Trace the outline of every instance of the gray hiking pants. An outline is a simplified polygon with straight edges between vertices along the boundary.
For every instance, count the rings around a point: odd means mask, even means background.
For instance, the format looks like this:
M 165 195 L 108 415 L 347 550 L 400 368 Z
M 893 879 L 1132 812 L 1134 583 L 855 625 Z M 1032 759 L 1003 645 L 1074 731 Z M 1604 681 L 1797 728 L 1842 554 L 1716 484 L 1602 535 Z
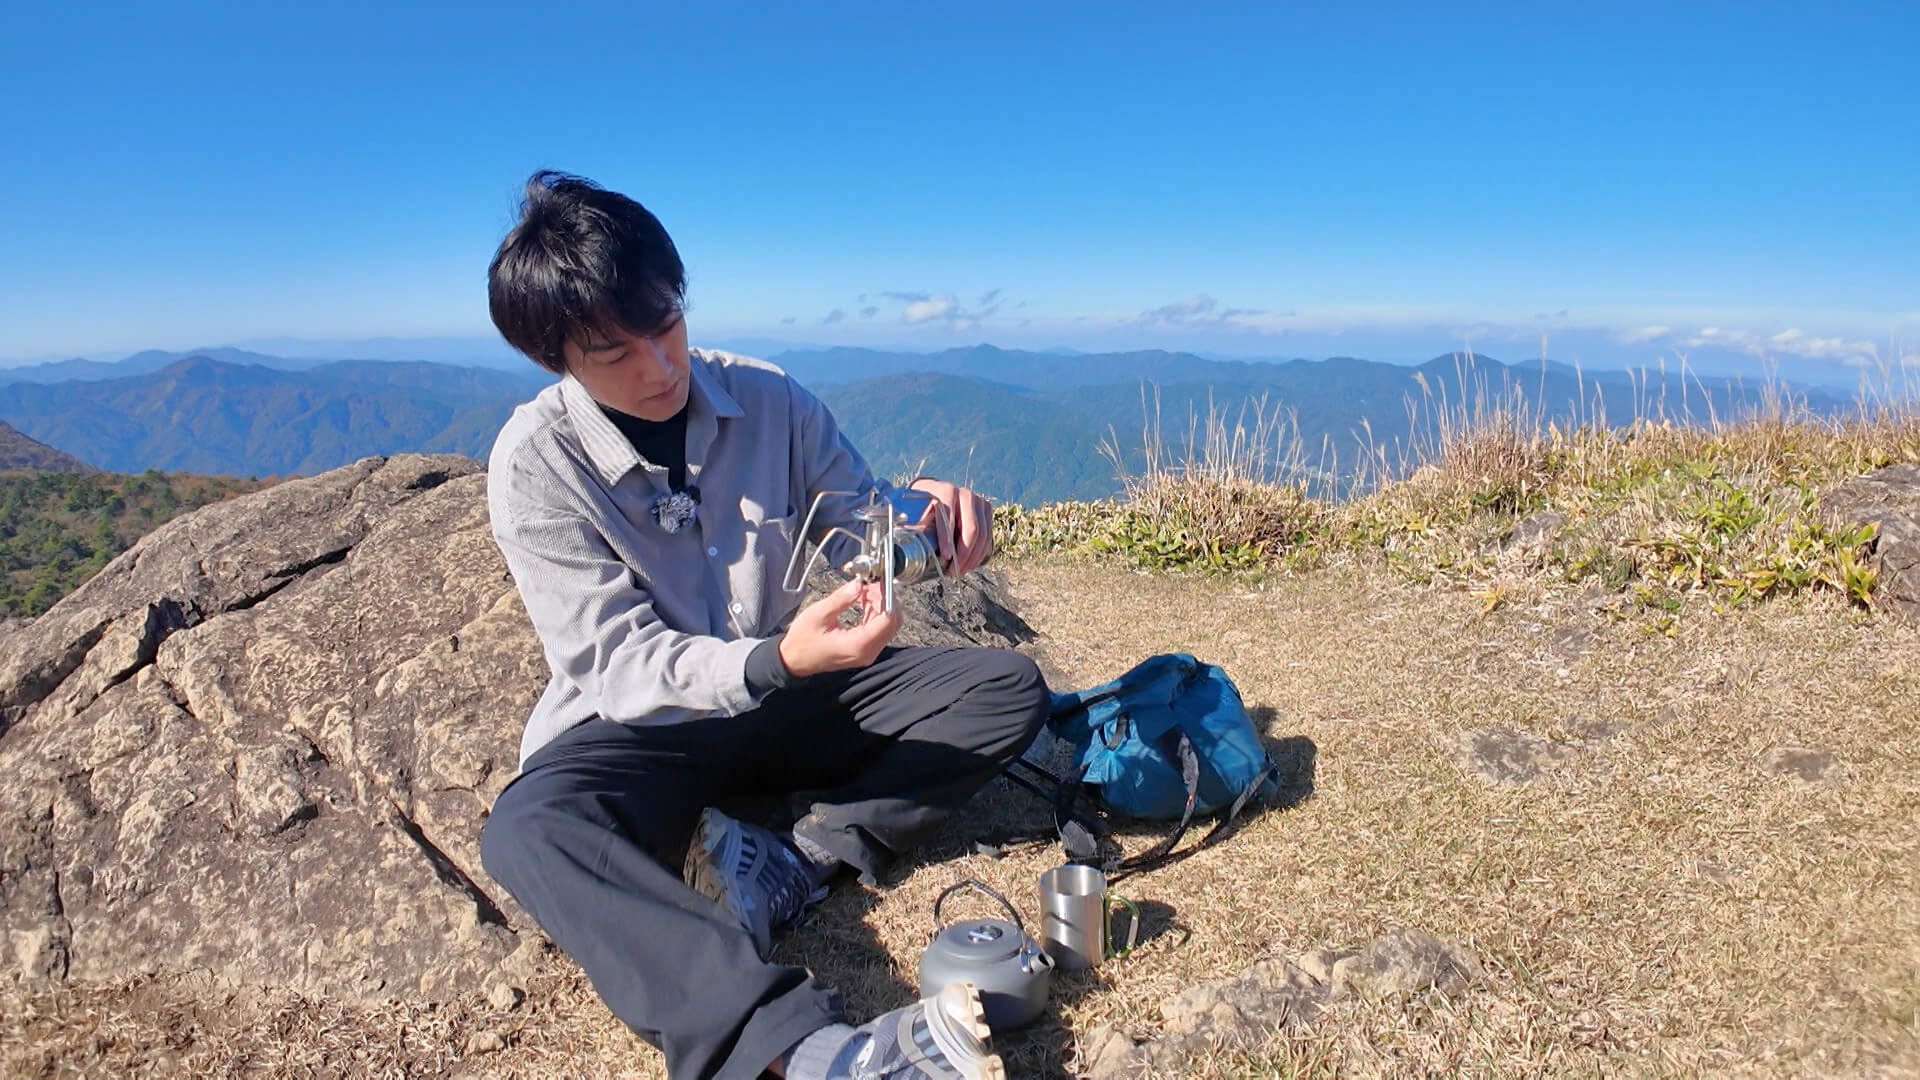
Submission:
M 682 883 L 680 866 L 701 809 L 743 794 L 821 793 L 794 828 L 871 879 L 1026 749 L 1046 716 L 1050 695 L 1032 661 L 1008 649 L 890 648 L 870 668 L 817 676 L 768 696 L 758 710 L 655 728 L 588 719 L 538 750 L 496 801 L 480 839 L 484 867 L 585 971 L 611 1012 L 665 1055 L 671 1077 L 752 1078 L 811 1031 L 841 1019 L 838 995 L 801 970 L 762 962 L 748 933 L 720 908 Z

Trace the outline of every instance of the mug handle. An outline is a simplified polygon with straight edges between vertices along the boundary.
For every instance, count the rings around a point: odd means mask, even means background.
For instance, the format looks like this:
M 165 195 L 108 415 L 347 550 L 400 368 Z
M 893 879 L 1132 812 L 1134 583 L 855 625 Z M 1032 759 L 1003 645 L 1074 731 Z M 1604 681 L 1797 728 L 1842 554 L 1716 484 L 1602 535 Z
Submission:
M 1141 914 L 1135 904 L 1123 896 L 1109 892 L 1106 901 L 1106 910 L 1109 914 L 1107 924 L 1110 929 L 1110 915 L 1112 904 L 1117 902 L 1125 907 L 1130 913 L 1130 920 L 1126 945 L 1121 949 L 1108 953 L 1108 959 L 1116 959 L 1124 957 L 1132 952 L 1136 944 L 1141 921 Z M 1109 930 L 1109 940 L 1106 944 L 1111 946 Z

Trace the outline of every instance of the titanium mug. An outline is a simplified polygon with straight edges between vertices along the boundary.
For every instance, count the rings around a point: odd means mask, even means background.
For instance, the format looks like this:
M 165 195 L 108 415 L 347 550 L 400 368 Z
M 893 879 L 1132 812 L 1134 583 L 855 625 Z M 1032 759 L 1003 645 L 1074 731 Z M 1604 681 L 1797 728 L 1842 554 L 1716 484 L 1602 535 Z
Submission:
M 1042 918 L 1041 939 L 1042 947 L 1060 969 L 1071 970 L 1093 968 L 1106 959 L 1124 956 L 1134 948 L 1140 927 L 1140 912 L 1130 900 L 1108 891 L 1105 873 L 1095 867 L 1070 863 L 1044 872 L 1037 881 Z M 1126 945 L 1118 950 L 1112 950 L 1110 911 L 1116 901 L 1131 913 Z

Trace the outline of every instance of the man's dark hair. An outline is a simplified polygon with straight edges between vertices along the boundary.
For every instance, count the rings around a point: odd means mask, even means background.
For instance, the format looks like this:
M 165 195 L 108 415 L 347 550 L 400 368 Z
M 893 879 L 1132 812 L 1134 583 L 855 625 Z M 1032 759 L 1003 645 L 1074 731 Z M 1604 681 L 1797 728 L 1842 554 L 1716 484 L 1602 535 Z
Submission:
M 577 176 L 543 169 L 528 180 L 518 222 L 502 242 L 489 267 L 489 306 L 493 323 L 509 344 L 552 372 L 564 372 L 564 344 L 570 340 L 582 346 L 617 329 L 645 337 L 667 328 L 685 307 L 685 270 L 676 249 L 659 220 L 636 201 Z

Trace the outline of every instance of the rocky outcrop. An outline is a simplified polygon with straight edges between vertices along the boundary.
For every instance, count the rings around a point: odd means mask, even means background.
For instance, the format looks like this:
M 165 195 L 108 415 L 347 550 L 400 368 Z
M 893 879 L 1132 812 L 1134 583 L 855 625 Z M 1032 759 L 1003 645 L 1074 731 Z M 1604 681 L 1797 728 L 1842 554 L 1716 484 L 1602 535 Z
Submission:
M 1904 462 L 1837 485 L 1821 498 L 1821 510 L 1850 525 L 1873 523 L 1878 531 L 1872 545 L 1880 576 L 1874 592 L 1875 606 L 1914 621 L 1920 621 L 1920 464 Z
M 481 870 L 476 841 L 489 804 L 515 772 L 519 732 L 548 675 L 539 648 L 487 526 L 482 465 L 468 458 L 413 455 L 371 460 L 204 508 L 161 527 L 40 618 L 0 629 L 0 942 L 0 968 L 28 978 L 101 979 L 154 971 L 198 971 L 230 985 L 265 984 L 351 997 L 444 994 L 482 988 L 527 963 L 541 945 L 524 916 Z M 912 640 L 1006 644 L 1029 630 L 1001 604 L 990 580 L 903 591 Z
M 1293 959 L 1263 960 L 1238 976 L 1192 985 L 1161 1004 L 1164 1025 L 1153 1037 L 1137 1040 L 1115 1027 L 1094 1028 L 1081 1042 L 1084 1074 L 1096 1080 L 1123 1080 L 1145 1076 L 1181 1076 L 1189 1063 L 1227 1053 L 1256 1051 L 1278 1032 L 1295 1032 L 1313 1023 L 1331 1004 L 1346 998 L 1403 1002 L 1423 992 L 1456 997 L 1486 980 L 1481 962 L 1469 951 L 1420 930 L 1404 928 L 1385 935 L 1360 952 L 1321 950 Z

